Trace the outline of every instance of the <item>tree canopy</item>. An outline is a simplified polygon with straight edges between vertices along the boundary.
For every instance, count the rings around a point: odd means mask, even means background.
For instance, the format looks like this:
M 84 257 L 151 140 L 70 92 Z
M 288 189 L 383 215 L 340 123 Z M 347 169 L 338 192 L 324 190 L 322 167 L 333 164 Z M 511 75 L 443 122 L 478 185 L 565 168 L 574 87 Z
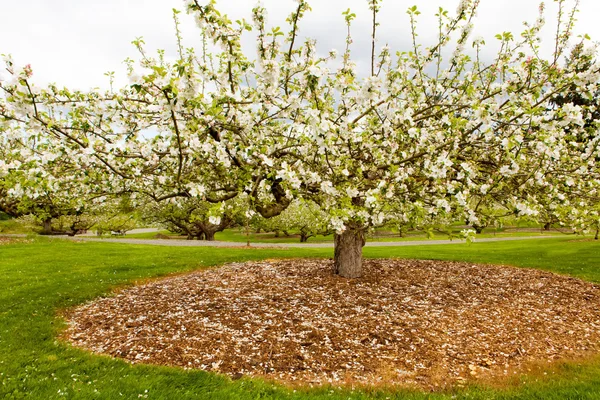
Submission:
M 8 56 L 5 64 L 13 80 L 1 82 L 0 115 L 2 140 L 11 142 L 18 160 L 0 163 L 0 177 L 19 175 L 30 183 L 22 194 L 34 198 L 45 190 L 70 185 L 77 188 L 60 194 L 71 201 L 84 201 L 127 192 L 159 202 L 170 199 L 194 198 L 218 205 L 243 194 L 250 210 L 267 218 L 279 215 L 297 198 L 315 202 L 326 215 L 330 229 L 335 230 L 336 271 L 346 277 L 361 276 L 361 254 L 365 229 L 393 218 L 405 220 L 459 215 L 474 225 L 487 216 L 482 211 L 497 206 L 517 216 L 535 215 L 549 202 L 558 208 L 567 193 L 583 193 L 598 198 L 598 142 L 595 94 L 600 73 L 589 38 L 581 38 L 581 48 L 565 61 L 575 17 L 566 0 L 561 0 L 554 54 L 545 59 L 540 52 L 540 31 L 544 23 L 543 6 L 538 19 L 517 36 L 507 32 L 498 35 L 499 51 L 493 59 L 483 58 L 484 40 L 470 37 L 479 1 L 462 0 L 455 14 L 440 8 L 437 43 L 426 47 L 418 42 L 418 8 L 408 8 L 414 46 L 406 49 L 377 48 L 379 0 L 369 0 L 373 16 L 371 73 L 361 77 L 352 54 L 352 22 L 355 16 L 349 9 L 343 14 L 349 30 L 344 51 L 321 54 L 314 39 L 300 40 L 301 19 L 311 9 L 306 1 L 300 0 L 288 18 L 289 30 L 268 26 L 266 10 L 260 6 L 253 8 L 251 20 L 232 21 L 217 9 L 215 2 L 185 1 L 186 10 L 195 20 L 203 42 L 187 49 L 177 23 L 178 58 L 172 62 L 161 50 L 154 56 L 147 53 L 142 38 L 134 41 L 140 57 L 126 61 L 130 84 L 120 89 L 83 92 L 50 86 L 41 89 L 33 84 L 31 66 L 20 67 Z M 256 56 L 243 48 L 242 36 L 256 35 Z M 568 92 L 587 100 L 577 102 Z

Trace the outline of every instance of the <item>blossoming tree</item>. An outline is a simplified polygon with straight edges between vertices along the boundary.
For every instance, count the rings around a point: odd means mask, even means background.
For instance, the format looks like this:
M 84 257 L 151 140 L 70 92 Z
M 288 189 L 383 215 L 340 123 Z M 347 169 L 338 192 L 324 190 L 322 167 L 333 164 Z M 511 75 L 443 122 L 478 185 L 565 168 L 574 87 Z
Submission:
M 102 175 L 88 169 L 79 161 L 80 157 L 57 150 L 52 142 L 47 139 L 42 131 L 29 134 L 21 130 L 16 130 L 5 130 L 1 138 L 0 151 L 0 210 L 14 217 L 28 215 L 34 216 L 43 227 L 42 233 L 48 234 L 53 233 L 53 220 L 63 217 L 62 224 L 68 219 L 72 234 L 88 228 L 92 220 L 81 215 L 95 207 L 94 198 L 103 201 L 105 191 L 92 183 Z
M 224 209 L 217 212 L 213 209 L 213 205 L 208 202 L 193 197 L 191 198 L 175 198 L 160 202 L 148 202 L 143 208 L 143 216 L 146 221 L 162 226 L 172 232 L 186 235 L 189 240 L 196 239 L 201 240 L 214 241 L 216 233 L 232 227 L 241 220 L 240 214 L 243 214 L 235 201 L 229 201 L 224 205 Z
M 8 179 L 6 171 L 0 174 L 0 212 L 13 217 L 19 216 L 18 201 L 10 196 L 9 192 L 13 184 L 10 179 Z M 10 163 L 9 154 L 7 148 L 8 144 L 5 142 L 5 138 L 0 136 L 0 165 L 1 169 L 6 169 L 5 164 Z
M 472 224 L 477 224 L 479 200 L 492 198 L 518 215 L 535 215 L 542 192 L 560 192 L 565 187 L 555 183 L 570 177 L 574 187 L 584 188 L 590 173 L 597 173 L 598 135 L 585 142 L 571 140 L 583 127 L 583 118 L 593 104 L 577 105 L 552 101 L 569 87 L 591 98 L 599 75 L 596 63 L 581 72 L 560 63 L 573 29 L 573 12 L 567 12 L 567 0 L 561 0 L 555 49 L 549 60 L 541 57 L 539 33 L 544 23 L 543 14 L 517 38 L 509 33 L 498 34 L 499 51 L 491 61 L 483 58 L 484 40 L 470 37 L 479 1 L 462 0 L 455 16 L 440 8 L 437 43 L 424 47 L 417 40 L 418 7 L 408 9 L 413 41 L 412 49 L 377 48 L 379 0 L 369 0 L 373 21 L 370 73 L 362 77 L 352 57 L 351 25 L 355 15 L 348 11 L 343 14 L 348 27 L 347 48 L 341 53 L 320 54 L 313 40 L 300 40 L 301 19 L 310 8 L 306 1 L 300 0 L 288 19 L 289 31 L 268 27 L 266 11 L 261 5 L 253 9 L 251 21 L 232 21 L 217 10 L 214 2 L 186 1 L 186 9 L 195 19 L 203 39 L 201 49 L 187 48 L 177 28 L 178 59 L 170 63 L 162 51 L 155 57 L 146 53 L 142 39 L 134 42 L 140 52 L 139 63 L 129 60 L 130 85 L 118 91 L 80 93 L 54 87 L 39 89 L 32 84 L 30 68 L 18 70 L 10 59 L 7 64 L 13 82 L 3 82 L 0 112 L 5 129 L 31 146 L 44 145 L 49 151 L 80 162 L 86 169 L 105 174 L 102 190 L 108 193 L 127 191 L 143 194 L 157 201 L 178 197 L 194 197 L 217 204 L 245 194 L 250 208 L 267 218 L 280 214 L 296 198 L 314 201 L 327 214 L 330 226 L 335 230 L 335 271 L 344 277 L 362 276 L 362 248 L 367 227 L 385 222 L 392 215 L 409 221 L 415 216 L 457 212 Z M 242 36 L 253 30 L 257 42 L 255 58 L 242 47 Z M 38 134 L 44 138 L 33 144 Z
M 296 200 L 291 203 L 282 213 L 275 217 L 266 219 L 259 215 L 254 216 L 250 222 L 253 228 L 270 232 L 275 232 L 275 236 L 279 237 L 279 232 L 283 232 L 286 236 L 290 236 L 288 232 L 293 231 L 299 233 L 301 243 L 307 242 L 309 238 L 319 235 L 327 236 L 331 234 L 328 222 L 327 214 L 323 212 L 317 204 L 307 201 Z

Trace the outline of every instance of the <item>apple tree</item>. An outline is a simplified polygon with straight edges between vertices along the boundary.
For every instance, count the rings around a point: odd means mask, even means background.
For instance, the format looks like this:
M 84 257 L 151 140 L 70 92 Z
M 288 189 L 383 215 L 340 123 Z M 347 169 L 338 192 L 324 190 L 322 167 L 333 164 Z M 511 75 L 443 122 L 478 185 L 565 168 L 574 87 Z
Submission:
M 581 70 L 562 60 L 573 31 L 574 12 L 561 0 L 553 55 L 544 58 L 539 44 L 544 12 L 518 36 L 505 32 L 497 35 L 498 53 L 491 59 L 483 57 L 484 39 L 471 37 L 478 1 L 461 0 L 456 13 L 439 9 L 436 43 L 426 46 L 419 43 L 417 25 L 420 13 L 416 6 L 407 10 L 413 43 L 410 48 L 394 49 L 376 44 L 380 0 L 369 0 L 373 20 L 369 73 L 362 73 L 352 52 L 352 22 L 355 16 L 350 10 L 343 14 L 349 30 L 344 51 L 322 54 L 313 39 L 301 39 L 302 17 L 311 9 L 306 1 L 300 0 L 288 18 L 289 30 L 269 26 L 265 7 L 255 6 L 250 20 L 232 21 L 217 9 L 214 1 L 186 0 L 186 11 L 196 20 L 201 46 L 187 47 L 177 25 L 178 56 L 173 62 L 161 50 L 155 57 L 147 53 L 142 39 L 135 40 L 139 60 L 128 59 L 129 85 L 118 90 L 80 92 L 54 87 L 36 88 L 29 68 L 18 69 L 10 59 L 7 64 L 12 79 L 1 84 L 0 117 L 6 133 L 29 138 L 29 147 L 45 146 L 53 154 L 80 164 L 91 176 L 78 176 L 84 191 L 108 193 L 127 191 L 158 201 L 190 197 L 216 204 L 247 195 L 249 208 L 266 218 L 279 216 L 296 198 L 314 202 L 327 217 L 329 227 L 335 231 L 335 272 L 349 278 L 361 276 L 365 231 L 396 217 L 409 221 L 423 215 L 455 212 L 474 225 L 480 222 L 476 205 L 481 195 L 490 196 L 519 216 L 535 215 L 545 192 L 560 194 L 566 186 L 558 183 L 570 178 L 569 190 L 584 190 L 590 174 L 597 170 L 598 148 L 597 122 L 587 127 L 583 120 L 593 105 L 554 101 L 564 92 L 575 89 L 585 97 L 593 97 L 599 75 L 596 62 Z M 595 60 L 595 48 L 583 37 L 580 57 Z M 243 35 L 255 35 L 256 52 L 249 51 L 242 46 Z M 593 135 L 584 141 L 572 140 L 584 131 Z M 36 134 L 43 140 L 30 142 Z

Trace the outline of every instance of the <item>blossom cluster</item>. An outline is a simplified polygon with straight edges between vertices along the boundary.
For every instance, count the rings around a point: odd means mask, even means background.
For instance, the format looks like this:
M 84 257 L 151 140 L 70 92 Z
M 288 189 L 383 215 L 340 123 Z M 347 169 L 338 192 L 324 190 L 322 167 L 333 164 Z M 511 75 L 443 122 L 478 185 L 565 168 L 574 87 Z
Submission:
M 158 202 L 176 198 L 193 198 L 219 205 L 242 195 L 248 199 L 248 209 L 269 218 L 281 214 L 296 198 L 317 204 L 333 230 L 341 233 L 349 226 L 374 226 L 390 220 L 415 221 L 461 218 L 475 225 L 502 214 L 536 217 L 552 209 L 575 220 L 598 199 L 599 139 L 596 120 L 589 123 L 600 75 L 594 46 L 590 46 L 569 63 L 560 63 L 569 25 L 557 35 L 557 54 L 547 61 L 539 56 L 539 34 L 544 17 L 528 28 L 520 41 L 510 34 L 499 35 L 500 51 L 488 64 L 480 56 L 484 43 L 479 37 L 473 41 L 475 56 L 467 51 L 478 1 L 461 1 L 456 17 L 441 11 L 439 42 L 426 48 L 416 42 L 416 7 L 410 12 L 415 40 L 414 50 L 395 53 L 385 46 L 373 61 L 374 73 L 361 78 L 347 48 L 341 64 L 334 51 L 322 57 L 314 40 L 300 40 L 299 23 L 310 7 L 304 0 L 298 1 L 288 20 L 292 25 L 287 35 L 277 27 L 268 28 L 266 10 L 259 6 L 253 10 L 252 23 L 231 21 L 214 6 L 188 0 L 185 8 L 196 21 L 205 43 L 201 50 L 182 50 L 177 61 L 169 62 L 161 51 L 154 57 L 145 52 L 142 40 L 135 43 L 140 53 L 139 61 L 128 60 L 130 84 L 120 90 L 79 92 L 53 86 L 41 88 L 34 86 L 31 67 L 17 68 L 11 58 L 5 60 L 10 79 L 0 82 L 0 152 L 0 196 L 34 200 L 51 195 L 77 207 L 90 200 L 127 192 Z M 241 38 L 252 29 L 258 34 L 256 57 L 244 51 Z M 555 98 L 569 90 L 589 99 L 588 104 L 558 103 Z M 209 216 L 214 225 L 220 222 L 218 214 Z

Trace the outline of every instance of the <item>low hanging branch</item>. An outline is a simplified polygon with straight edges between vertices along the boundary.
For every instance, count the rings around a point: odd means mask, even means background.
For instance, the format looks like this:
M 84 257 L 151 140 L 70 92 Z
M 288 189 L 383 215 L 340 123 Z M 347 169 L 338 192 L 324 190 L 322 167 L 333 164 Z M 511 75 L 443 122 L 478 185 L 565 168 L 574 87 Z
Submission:
M 588 118 L 598 106 L 598 70 L 595 49 L 585 37 L 578 52 L 568 62 L 560 64 L 573 29 L 577 0 L 570 10 L 568 0 L 561 0 L 553 58 L 545 60 L 537 42 L 545 19 L 542 15 L 519 36 L 506 32 L 498 34 L 499 54 L 488 64 L 480 56 L 486 42 L 480 38 L 470 39 L 478 0 L 462 0 L 455 15 L 441 8 L 438 13 L 438 42 L 426 47 L 418 40 L 418 7 L 407 10 L 413 49 L 376 48 L 381 0 L 368 0 L 372 13 L 370 73 L 361 73 L 352 57 L 351 25 L 356 15 L 349 10 L 343 13 L 349 31 L 342 61 L 334 50 L 323 57 L 314 40 L 298 41 L 302 18 L 311 7 L 301 0 L 290 15 L 287 35 L 278 27 L 269 27 L 264 7 L 253 8 L 251 22 L 241 19 L 234 23 L 216 9 L 215 1 L 206 5 L 186 0 L 186 11 L 195 19 L 203 41 L 202 54 L 184 48 L 180 30 L 176 29 L 180 59 L 170 63 L 160 51 L 155 58 L 146 53 L 142 39 L 135 42 L 141 56 L 139 65 L 128 59 L 129 86 L 106 93 L 82 93 L 51 87 L 42 90 L 33 85 L 31 68 L 18 69 L 9 58 L 6 65 L 12 79 L 0 84 L 0 129 L 10 150 L 0 167 L 0 179 L 6 176 L 26 188 L 23 196 L 36 197 L 44 183 L 77 180 L 81 189 L 114 193 L 116 188 L 166 202 L 190 198 L 223 205 L 230 200 L 246 196 L 252 211 L 271 218 L 284 213 L 297 199 L 317 203 L 336 237 L 336 263 L 342 276 L 359 276 L 363 232 L 392 220 L 414 223 L 460 219 L 479 226 L 508 209 L 517 216 L 533 218 L 550 208 L 565 219 L 581 225 L 598 213 L 588 201 L 574 201 L 574 193 L 599 193 L 598 121 Z M 49 159 L 71 160 L 86 167 L 74 177 L 44 169 Z M 256 30 L 258 56 L 242 47 L 245 33 Z M 564 92 L 579 93 L 590 101 L 577 103 Z M 466 54 L 471 43 L 477 55 Z

